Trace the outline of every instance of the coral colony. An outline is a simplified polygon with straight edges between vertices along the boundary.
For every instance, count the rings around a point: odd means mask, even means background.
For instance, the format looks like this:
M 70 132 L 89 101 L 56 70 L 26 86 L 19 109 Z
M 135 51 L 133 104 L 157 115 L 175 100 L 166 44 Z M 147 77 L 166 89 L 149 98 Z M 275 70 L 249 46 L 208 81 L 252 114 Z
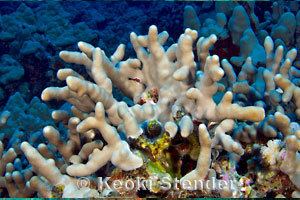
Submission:
M 12 50 L 1 56 L 0 83 L 6 85 L 13 83 L 19 88 L 15 94 L 11 94 L 0 114 L 0 197 L 165 197 L 169 198 L 184 197 L 289 197 L 300 198 L 300 58 L 298 53 L 300 46 L 300 18 L 299 3 L 295 1 L 287 2 L 279 1 L 274 3 L 266 2 L 264 6 L 256 2 L 190 2 L 191 5 L 180 3 L 183 31 L 176 40 L 171 34 L 153 25 L 138 31 L 146 35 L 130 32 L 130 43 L 119 45 L 113 53 L 109 53 L 93 42 L 97 36 L 83 21 L 69 28 L 71 12 L 65 12 L 59 2 L 44 4 L 39 8 L 26 6 L 23 2 L 15 11 L 1 15 L 1 45 Z M 37 96 L 28 101 L 28 88 L 39 87 L 29 85 L 39 83 L 32 76 L 26 84 L 22 82 L 22 77 L 30 77 L 36 60 L 41 65 L 44 57 L 37 53 L 46 51 L 50 43 L 61 58 L 52 62 L 58 66 L 57 78 L 60 82 L 53 79 L 41 93 L 41 101 Z M 13 89 L 0 86 L 3 98 Z M 19 35 L 18 30 L 22 26 L 32 34 Z M 38 56 L 31 65 L 28 58 L 34 54 Z M 162 3 L 161 7 L 171 8 L 172 3 Z M 48 9 L 48 18 L 43 15 L 43 9 Z M 201 16 L 200 12 L 210 12 L 214 14 Z M 11 52 L 20 55 L 22 59 L 16 59 Z M 118 35 L 109 40 L 117 42 L 116 38 L 125 36 Z M 78 51 L 71 45 L 77 42 Z M 87 10 L 89 3 L 85 2 Z

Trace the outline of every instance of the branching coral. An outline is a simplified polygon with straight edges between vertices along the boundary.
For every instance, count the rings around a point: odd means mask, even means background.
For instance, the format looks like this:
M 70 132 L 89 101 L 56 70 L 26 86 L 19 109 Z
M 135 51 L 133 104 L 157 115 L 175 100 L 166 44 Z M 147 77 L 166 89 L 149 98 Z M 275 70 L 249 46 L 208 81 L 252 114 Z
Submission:
M 0 127 L 3 127 L 6 123 L 7 121 L 10 116 L 10 112 L 8 111 L 3 111 L 0 116 Z
M 0 193 L 1 198 L 7 195 L 11 197 L 32 197 L 36 191 L 25 183 L 30 181 L 34 174 L 31 167 L 26 160 L 20 148 L 20 146 L 23 141 L 27 141 L 36 146 L 44 140 L 41 129 L 44 126 L 48 124 L 54 124 L 51 118 L 51 113 L 48 107 L 44 104 L 36 97 L 27 105 L 20 93 L 16 93 L 15 95 L 11 96 L 4 108 L 6 110 L 1 113 L 0 131 L 1 151 L 2 156 L 0 177 L 1 177 Z
M 94 149 L 92 154 L 89 156 L 89 160 L 86 164 L 82 164 L 76 163 L 72 165 L 67 168 L 67 173 L 73 176 L 84 176 L 89 175 L 93 173 L 106 164 L 109 160 L 116 166 L 124 170 L 132 170 L 140 167 L 143 163 L 142 159 L 134 154 L 130 151 L 129 146 L 126 142 L 121 140 L 115 128 L 110 126 L 105 120 L 105 115 L 103 106 L 99 101 L 95 108 L 95 117 L 89 117 L 84 120 L 77 126 L 77 130 L 81 133 L 83 133 L 93 128 L 98 129 L 104 139 L 108 144 L 104 146 L 102 150 Z
M 233 140 L 226 132 L 231 131 L 236 120 L 262 121 L 264 117 L 264 112 L 262 108 L 253 106 L 243 107 L 232 102 L 234 95 L 230 92 L 223 93 L 222 86 L 217 83 L 223 76 L 225 71 L 220 67 L 218 55 L 209 56 L 209 47 L 216 41 L 216 36 L 212 35 L 208 38 L 200 38 L 197 43 L 197 52 L 203 71 L 199 71 L 194 60 L 193 45 L 197 38 L 197 32 L 187 28 L 184 33 L 179 37 L 178 42 L 172 45 L 165 51 L 163 45 L 168 37 L 167 31 L 159 34 L 155 26 L 151 26 L 147 36 L 138 36 L 132 32 L 130 38 L 137 55 L 137 59 L 130 58 L 123 61 L 125 46 L 121 44 L 109 59 L 100 48 L 95 48 L 89 44 L 82 42 L 77 43 L 82 53 L 76 52 L 62 51 L 59 56 L 66 62 L 85 65 L 88 73 L 95 83 L 83 79 L 81 75 L 70 69 L 62 69 L 58 71 L 57 76 L 61 81 L 66 81 L 67 86 L 60 88 L 54 87 L 46 88 L 42 94 L 42 99 L 48 101 L 54 99 L 67 101 L 73 105 L 71 118 L 63 111 L 55 111 L 52 117 L 65 121 L 69 118 L 69 123 L 74 123 L 70 126 L 69 139 L 67 145 L 60 141 L 59 133 L 53 128 L 47 126 L 44 130 L 44 135 L 51 143 L 55 145 L 67 164 L 66 173 L 72 176 L 81 176 L 92 175 L 109 161 L 114 165 L 124 170 L 132 170 L 143 165 L 143 160 L 132 151 L 125 140 L 121 140 L 119 134 L 123 131 L 128 139 L 134 139 L 146 134 L 142 127 L 143 122 L 159 120 L 165 131 L 169 131 L 170 136 L 175 137 L 177 130 L 181 132 L 181 137 L 188 137 L 193 131 L 193 120 L 220 123 L 215 130 L 212 145 L 201 140 L 206 146 L 209 158 L 211 148 L 222 149 L 242 156 L 244 150 L 241 145 Z M 126 103 L 117 101 L 112 94 L 112 85 L 116 86 L 129 97 L 133 98 L 135 105 L 129 107 Z M 91 145 L 87 150 L 83 150 L 86 144 L 82 144 L 80 138 L 85 138 L 92 143 L 98 132 L 107 144 L 104 148 Z M 31 163 L 38 158 L 32 158 L 34 149 L 27 143 L 23 143 L 22 148 Z M 203 171 L 202 179 L 207 175 L 210 163 L 209 159 L 204 159 L 203 163 L 199 160 L 199 165 L 206 165 L 207 170 Z M 218 105 L 213 98 L 218 91 L 224 96 Z M 157 91 L 157 98 L 145 98 L 149 92 L 153 94 L 153 90 Z M 205 138 L 211 138 L 201 124 L 199 132 L 206 133 Z M 38 164 L 34 164 L 34 170 L 39 174 Z M 83 148 L 78 155 L 74 152 L 78 148 Z M 184 112 L 177 120 L 178 112 Z M 82 161 L 88 158 L 88 162 L 84 165 Z M 49 180 L 50 184 L 57 185 L 54 181 Z M 65 186 L 69 184 L 62 181 Z M 60 112 L 64 117 L 59 117 Z
M 17 61 L 14 59 L 9 55 L 6 54 L 1 56 L 1 62 L 0 60 L 1 65 L 0 74 L 0 83 L 1 85 L 5 85 L 13 81 L 17 81 L 17 80 L 21 79 L 24 74 L 24 70 L 22 65 Z
M 259 123 L 250 125 L 244 124 L 235 129 L 235 137 L 242 141 L 249 143 L 259 138 L 278 138 L 278 136 L 284 139 L 285 143 L 278 140 L 268 141 L 268 148 L 262 146 L 262 159 L 274 170 L 280 170 L 286 174 L 289 175 L 290 179 L 299 190 L 298 181 L 299 183 L 299 163 L 297 146 L 299 142 L 297 138 L 299 130 L 299 88 L 290 81 L 291 77 L 290 70 L 297 53 L 296 49 L 289 50 L 284 57 L 283 46 L 278 46 L 274 52 L 274 42 L 270 37 L 266 37 L 264 45 L 266 54 L 266 68 L 260 67 L 257 69 L 251 62 L 251 58 L 248 58 L 241 71 L 237 77 L 231 67 L 227 60 L 221 61 L 228 76 L 231 77 L 229 84 L 232 85 L 232 89 L 234 93 L 244 94 L 240 101 L 243 104 L 250 100 L 244 101 L 243 99 L 250 99 L 257 105 L 264 107 L 266 111 L 266 118 Z M 285 146 L 286 150 L 280 153 L 282 147 Z M 269 99 L 266 101 L 260 101 L 263 99 Z
M 125 44 L 120 44 L 113 55 L 107 56 L 103 50 L 84 42 L 77 43 L 81 52 L 61 51 L 59 55 L 67 63 L 83 65 L 86 69 L 89 79 L 69 68 L 59 70 L 56 77 L 67 84 L 63 87 L 49 87 L 44 90 L 41 97 L 44 101 L 63 100 L 72 105 L 71 112 L 64 110 L 52 111 L 52 118 L 65 126 L 68 130 L 67 137 L 51 124 L 43 129 L 43 136 L 48 140 L 47 144 L 41 143 L 36 147 L 27 142 L 22 142 L 21 149 L 32 166 L 30 173 L 21 180 L 22 169 L 14 170 L 11 163 L 15 160 L 17 148 L 6 151 L 0 166 L 0 186 L 9 189 L 13 180 L 18 187 L 20 194 L 37 192 L 42 197 L 53 197 L 53 190 L 60 190 L 62 197 L 100 197 L 93 186 L 78 188 L 77 179 L 84 176 L 92 183 L 100 172 L 106 174 L 111 164 L 120 170 L 133 172 L 141 168 L 148 168 L 149 160 L 162 159 L 161 155 L 170 156 L 172 144 L 175 140 L 192 141 L 191 137 L 199 139 L 199 153 L 196 164 L 180 174 L 180 183 L 198 181 L 208 182 L 215 179 L 218 183 L 233 181 L 231 187 L 215 189 L 204 188 L 205 194 L 216 194 L 225 197 L 249 197 L 251 170 L 248 174 L 238 175 L 238 163 L 251 153 L 263 161 L 258 165 L 263 165 L 267 169 L 283 172 L 294 186 L 294 197 L 299 193 L 299 140 L 300 90 L 296 83 L 299 75 L 297 68 L 292 66 L 297 56 L 297 49 L 286 50 L 284 46 L 275 44 L 270 36 L 264 38 L 263 49 L 250 24 L 256 22 L 253 9 L 250 4 L 250 14 L 241 6 L 231 9 L 233 16 L 229 18 L 228 27 L 234 44 L 240 44 L 240 55 L 231 59 L 222 59 L 221 63 L 218 55 L 211 55 L 211 51 L 218 38 L 213 34 L 207 37 L 198 37 L 198 31 L 187 28 L 180 36 L 177 42 L 167 47 L 169 34 L 165 31 L 159 33 L 156 26 L 150 26 L 147 35 L 130 34 L 130 40 L 137 57 L 125 59 Z M 123 94 L 132 100 L 133 105 L 118 100 L 113 92 L 117 87 Z M 173 166 L 168 163 L 169 158 L 165 158 L 158 166 L 170 170 Z M 219 28 L 224 28 L 226 23 L 226 15 L 219 14 Z M 188 153 L 183 144 L 180 167 L 188 166 L 182 163 Z M 197 15 L 190 7 L 186 7 L 186 14 Z M 272 17 L 279 19 L 278 26 L 285 24 L 285 18 L 280 20 L 278 15 Z M 8 114 L 4 113 L 1 118 L 1 126 L 6 121 Z M 217 161 L 226 158 L 224 166 L 218 167 Z M 192 26 L 200 30 L 200 22 L 196 21 Z M 188 161 L 192 163 L 196 156 L 189 156 Z M 157 145 L 152 145 L 154 141 L 164 141 Z M 236 70 L 231 63 L 242 68 Z M 194 190 L 198 188 L 180 188 Z

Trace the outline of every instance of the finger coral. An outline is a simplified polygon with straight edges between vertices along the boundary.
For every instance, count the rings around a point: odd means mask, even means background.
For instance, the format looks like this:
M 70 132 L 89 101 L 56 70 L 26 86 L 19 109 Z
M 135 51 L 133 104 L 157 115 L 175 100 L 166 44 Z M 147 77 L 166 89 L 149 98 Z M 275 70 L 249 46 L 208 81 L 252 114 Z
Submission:
M 183 12 L 184 30 L 175 41 L 170 32 L 160 31 L 156 25 L 151 25 L 144 36 L 131 31 L 129 37 L 130 43 L 120 44 L 111 55 L 101 47 L 82 41 L 77 42 L 78 51 L 71 51 L 72 47 L 59 51 L 59 56 L 65 63 L 66 68 L 60 68 L 56 75 L 61 84 L 45 88 L 40 98 L 51 105 L 57 101 L 64 103 L 52 111 L 36 97 L 27 105 L 19 92 L 11 97 L 0 116 L 0 194 L 12 197 L 34 197 L 95 198 L 111 196 L 140 197 L 144 193 L 173 198 L 179 193 L 192 197 L 232 197 L 241 198 L 264 197 L 299 197 L 300 187 L 300 90 L 299 85 L 300 71 L 297 62 L 298 40 L 293 37 L 299 32 L 298 22 L 299 14 L 295 15 L 297 5 L 285 12 L 283 4 L 274 2 L 271 10 L 265 12 L 264 16 L 256 17 L 255 2 L 232 3 L 217 2 L 215 19 L 200 20 L 197 15 L 197 9 L 187 5 Z M 120 187 L 112 188 L 106 186 L 115 180 L 132 180 L 136 178 L 151 181 L 150 185 L 132 190 Z M 61 26 L 55 31 L 46 29 L 47 35 L 62 46 L 73 43 L 75 33 L 68 29 L 63 35 L 55 35 L 62 32 Z M 29 8 L 22 4 L 15 16 L 23 9 L 28 15 L 26 23 L 39 23 Z M 42 48 L 27 41 L 19 52 L 24 54 Z M 0 37 L 16 37 L 9 28 L 6 34 L 1 32 Z M 99 184 L 104 176 L 112 178 L 103 186 Z M 203 4 L 201 10 L 212 9 L 211 3 Z M 170 181 L 172 187 L 168 187 L 166 180 Z M 78 22 L 77 27 L 86 28 Z M 72 37 L 63 40 L 64 36 Z
M 51 143 L 55 145 L 67 164 L 66 173 L 70 176 L 88 176 L 94 173 L 109 161 L 114 165 L 124 170 L 132 170 L 143 166 L 143 159 L 133 152 L 127 141 L 121 139 L 117 130 L 125 133 L 127 139 L 135 139 L 147 133 L 141 126 L 146 121 L 159 120 L 164 131 L 170 131 L 169 135 L 174 137 L 179 129 L 182 137 L 188 137 L 193 131 L 193 121 L 209 121 L 221 124 L 216 128 L 212 146 L 208 142 L 208 157 L 212 148 L 216 148 L 242 155 L 244 150 L 241 145 L 233 140 L 226 132 L 231 131 L 236 120 L 259 122 L 264 119 L 264 108 L 252 106 L 244 107 L 232 102 L 234 95 L 230 92 L 220 92 L 224 95 L 222 99 L 217 105 L 213 98 L 218 91 L 218 81 L 224 76 L 224 72 L 220 65 L 218 55 L 210 56 L 208 50 L 211 40 L 216 40 L 214 34 L 208 38 L 200 38 L 198 42 L 197 51 L 201 60 L 206 53 L 207 58 L 199 61 L 203 62 L 203 71 L 197 70 L 192 48 L 197 39 L 197 32 L 187 28 L 184 33 L 179 37 L 178 42 L 172 45 L 166 50 L 162 46 L 168 37 L 167 32 L 158 33 L 157 26 L 151 26 L 147 35 L 141 36 L 131 33 L 130 38 L 137 55 L 136 59 L 130 58 L 123 61 L 125 47 L 121 44 L 110 58 L 101 49 L 79 41 L 78 46 L 82 52 L 61 51 L 60 56 L 66 62 L 84 65 L 88 73 L 95 83 L 88 81 L 71 69 L 62 69 L 58 71 L 57 75 L 60 80 L 66 81 L 67 86 L 59 88 L 55 87 L 46 88 L 42 94 L 42 99 L 46 101 L 54 99 L 67 101 L 73 105 L 72 111 L 77 123 L 73 129 L 79 137 L 87 137 L 92 142 L 99 132 L 107 145 L 102 148 L 92 147 L 84 157 L 75 154 L 71 156 L 71 150 L 66 145 L 76 146 L 73 140 L 65 144 L 54 139 L 54 135 L 50 136 L 47 132 L 56 132 L 51 128 L 45 127 L 44 133 Z M 129 106 L 125 103 L 117 101 L 112 94 L 112 85 L 117 87 L 136 102 L 133 106 Z M 154 88 L 157 92 L 157 99 L 143 98 Z M 203 161 L 207 168 L 202 177 L 207 176 L 210 160 Z M 185 114 L 176 121 L 176 115 L 180 110 Z M 82 164 L 82 159 L 88 159 L 87 164 Z M 25 153 L 31 163 L 31 154 Z M 26 151 L 28 144 L 21 148 Z M 203 124 L 199 131 L 204 132 Z M 211 138 L 207 133 L 205 137 Z M 201 146 L 201 152 L 205 149 Z

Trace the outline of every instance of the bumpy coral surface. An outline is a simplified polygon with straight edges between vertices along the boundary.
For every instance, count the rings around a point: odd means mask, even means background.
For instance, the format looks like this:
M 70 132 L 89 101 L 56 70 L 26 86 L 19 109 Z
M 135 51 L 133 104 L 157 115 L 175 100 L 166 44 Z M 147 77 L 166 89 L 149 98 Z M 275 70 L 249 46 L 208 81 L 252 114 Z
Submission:
M 299 81 L 300 73 L 297 56 L 298 40 L 293 38 L 298 30 L 296 4 L 291 4 L 289 12 L 285 12 L 280 3 L 273 3 L 271 14 L 268 10 L 263 17 L 265 21 L 260 22 L 254 11 L 255 3 L 219 2 L 214 4 L 216 15 L 214 19 L 207 19 L 201 26 L 201 20 L 192 6 L 186 6 L 183 11 L 184 25 L 185 29 L 175 42 L 169 38 L 169 33 L 158 29 L 155 25 L 150 26 L 146 35 L 130 34 L 130 45 L 120 44 L 112 55 L 108 55 L 103 49 L 82 41 L 77 42 L 79 51 L 60 51 L 59 56 L 68 66 L 57 71 L 57 79 L 66 85 L 62 87 L 48 87 L 41 93 L 41 99 L 50 104 L 61 101 L 65 104 L 53 111 L 50 118 L 50 109 L 36 98 L 27 105 L 18 92 L 11 98 L 0 115 L 0 182 L 1 196 L 20 197 L 106 197 L 110 196 L 137 197 L 287 197 L 299 197 L 300 189 L 300 94 Z M 139 179 L 151 183 L 143 187 L 108 187 L 116 183 L 129 182 L 135 184 Z M 60 41 L 64 35 L 55 36 L 51 28 L 46 34 L 55 41 Z M 85 67 L 86 73 L 77 72 L 72 65 Z M 99 177 L 110 177 L 104 187 L 100 183 Z M 135 53 L 128 58 L 125 49 L 132 47 Z M 213 5 L 202 3 L 202 9 L 210 9 Z M 39 23 L 31 13 L 32 19 L 29 23 Z M 25 42 L 23 46 L 32 47 L 36 46 Z M 24 13 L 31 12 L 24 6 L 18 9 L 25 9 Z M 26 48 L 19 51 L 28 52 L 32 48 Z M 69 36 L 73 34 L 66 30 L 65 34 Z

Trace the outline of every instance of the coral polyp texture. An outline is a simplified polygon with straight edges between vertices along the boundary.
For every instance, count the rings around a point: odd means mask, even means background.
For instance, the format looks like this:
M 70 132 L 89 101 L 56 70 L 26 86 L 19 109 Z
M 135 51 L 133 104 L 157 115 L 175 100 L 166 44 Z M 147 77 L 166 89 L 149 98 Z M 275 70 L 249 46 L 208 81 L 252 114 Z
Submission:
M 130 32 L 130 44 L 120 44 L 111 56 L 101 48 L 83 41 L 77 43 L 78 51 L 64 50 L 59 52 L 59 57 L 65 62 L 66 68 L 62 68 L 57 71 L 57 79 L 66 86 L 47 87 L 41 94 L 41 99 L 50 105 L 61 101 L 59 109 L 51 110 L 35 96 L 28 105 L 19 92 L 11 96 L 0 115 L 0 197 L 60 197 L 67 198 L 132 197 L 142 197 L 146 194 L 151 197 L 233 197 L 237 198 L 276 197 L 300 198 L 300 87 L 299 55 L 297 58 L 298 39 L 293 36 L 298 33 L 299 10 L 295 17 L 297 4 L 291 4 L 291 12 L 286 12 L 275 2 L 272 7 L 272 14 L 267 10 L 264 16 L 264 22 L 260 22 L 254 11 L 255 2 L 250 2 L 240 5 L 236 2 L 216 2 L 214 6 L 216 11 L 215 19 L 206 19 L 202 25 L 193 6 L 186 6 L 183 11 L 183 32 L 176 40 L 153 24 L 149 26 L 147 35 L 140 35 L 134 32 Z M 13 81 L 23 76 L 24 70 L 17 61 L 12 59 L 17 65 L 8 69 L 22 69 L 14 78 L 9 70 L 4 71 L 10 76 L 0 80 Z M 130 189 L 123 187 L 114 187 L 116 182 L 120 184 L 130 180 L 134 186 Z M 203 9 L 210 9 L 212 2 L 201 3 Z M 139 179 L 148 182 L 144 188 L 138 184 Z M 63 35 L 57 38 L 53 36 L 55 41 L 63 41 Z M 109 177 L 104 185 L 100 183 L 104 177 Z M 135 54 L 126 52 L 131 46 Z M 77 71 L 79 65 L 85 69 Z M 8 32 L 10 37 L 17 37 Z M 65 35 L 73 33 L 68 30 Z

